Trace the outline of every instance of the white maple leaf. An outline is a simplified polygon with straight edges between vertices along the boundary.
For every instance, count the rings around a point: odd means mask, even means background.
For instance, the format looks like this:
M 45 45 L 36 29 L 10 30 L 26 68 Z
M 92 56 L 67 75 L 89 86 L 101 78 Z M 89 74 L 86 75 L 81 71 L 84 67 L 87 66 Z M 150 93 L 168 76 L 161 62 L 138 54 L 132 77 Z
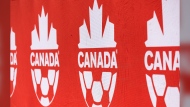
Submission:
M 109 21 L 109 17 L 107 17 L 107 19 L 104 31 L 102 36 L 102 5 L 99 9 L 98 5 L 97 0 L 94 0 L 94 3 L 93 8 L 92 10 L 89 6 L 90 23 L 90 35 L 88 32 L 87 26 L 85 20 L 84 21 L 83 25 L 79 28 L 80 38 L 80 43 L 78 45 L 79 48 L 101 48 L 112 47 L 116 47 L 116 42 L 114 40 L 114 24 Z
M 12 29 L 11 27 L 10 37 L 11 41 L 10 42 L 10 49 L 12 50 L 16 50 L 15 35 L 15 34 Z
M 179 21 L 180 15 L 180 4 L 179 0 L 162 0 L 162 4 L 163 28 L 163 32 L 162 32 L 157 16 L 155 12 L 154 11 L 153 18 L 148 21 L 147 24 L 147 31 L 148 35 L 147 39 L 148 39 L 145 43 L 146 47 L 160 47 L 175 46 L 179 46 L 180 42 L 179 36 L 180 34 L 180 19 Z
M 53 24 L 51 24 L 50 31 L 48 35 L 48 15 L 49 14 L 45 15 L 44 8 L 42 7 L 41 17 L 40 15 L 38 16 L 39 24 L 39 37 L 37 32 L 36 25 L 33 31 L 31 32 L 32 38 L 32 42 L 31 49 L 34 50 L 39 50 L 54 49 L 58 49 L 57 40 L 57 34 L 56 29 L 53 28 Z

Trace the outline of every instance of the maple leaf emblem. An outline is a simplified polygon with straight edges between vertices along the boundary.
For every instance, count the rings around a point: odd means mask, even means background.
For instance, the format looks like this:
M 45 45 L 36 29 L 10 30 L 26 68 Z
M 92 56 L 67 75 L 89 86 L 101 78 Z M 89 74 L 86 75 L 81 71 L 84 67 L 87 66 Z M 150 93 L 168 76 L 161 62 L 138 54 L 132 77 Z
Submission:
M 180 32 L 179 33 L 180 29 L 179 21 L 180 23 L 179 17 L 180 19 L 180 13 L 179 0 L 162 0 L 162 4 L 163 22 L 163 33 L 162 31 L 156 14 L 154 10 L 153 17 L 153 18 L 148 21 L 147 24 L 147 31 L 148 35 L 147 39 L 148 39 L 145 43 L 146 47 L 160 47 L 175 46 L 179 46 L 180 42 L 179 38 Z
M 101 48 L 112 47 L 116 47 L 116 42 L 114 40 L 114 24 L 109 21 L 109 17 L 107 17 L 107 19 L 104 31 L 102 36 L 102 5 L 99 9 L 98 5 L 97 0 L 94 1 L 93 9 L 92 10 L 89 6 L 90 28 L 90 34 L 89 34 L 85 20 L 84 20 L 83 24 L 79 29 L 80 39 L 80 43 L 78 45 L 79 48 Z
M 35 26 L 33 31 L 31 32 L 32 36 L 32 42 L 31 49 L 38 50 L 54 49 L 58 49 L 57 40 L 57 34 L 56 29 L 53 28 L 53 24 L 51 22 L 51 25 L 49 35 L 48 34 L 48 15 L 49 14 L 45 15 L 44 8 L 42 7 L 41 17 L 40 15 L 38 16 L 39 24 L 39 37 L 37 31 L 36 26 Z
M 16 50 L 15 35 L 15 34 L 12 29 L 11 27 L 11 34 L 10 32 L 11 38 L 10 36 L 11 41 L 10 42 L 10 46 L 11 50 Z

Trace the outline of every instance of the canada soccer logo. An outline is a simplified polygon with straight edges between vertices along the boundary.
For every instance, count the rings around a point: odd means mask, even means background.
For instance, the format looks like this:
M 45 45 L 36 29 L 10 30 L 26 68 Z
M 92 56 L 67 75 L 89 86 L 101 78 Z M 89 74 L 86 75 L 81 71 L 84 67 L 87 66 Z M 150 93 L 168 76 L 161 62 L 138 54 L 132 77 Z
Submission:
M 12 29 L 11 27 L 10 38 L 10 49 L 11 47 L 10 52 L 10 96 L 11 98 L 15 90 L 16 84 L 17 70 L 17 54 L 16 47 L 17 49 L 15 42 L 15 34 Z
M 146 78 L 147 86 L 150 97 L 153 107 L 163 106 L 170 107 L 179 107 L 180 105 L 179 82 L 179 74 L 180 76 L 179 69 L 179 41 L 180 43 L 179 37 L 180 33 L 179 20 L 180 16 L 179 11 L 180 9 L 179 4 L 180 4 L 179 0 L 162 0 L 162 9 L 163 29 L 162 31 L 161 26 L 158 20 L 156 12 L 153 13 L 153 18 L 148 21 L 147 24 L 147 37 L 147 42 L 146 40 L 145 44 L 148 50 L 147 50 L 145 54 L 144 61 L 145 67 L 147 71 Z
M 57 89 L 58 85 L 59 73 L 59 53 L 57 41 L 57 33 L 55 28 L 53 28 L 53 24 L 51 24 L 50 28 L 50 32 L 48 32 L 48 14 L 45 14 L 43 6 L 42 9 L 41 15 L 38 16 L 39 26 L 39 30 L 37 31 L 36 25 L 31 33 L 32 40 L 31 51 L 32 51 L 30 55 L 31 72 L 33 85 L 34 86 L 34 90 L 37 97 L 37 98 L 41 104 L 41 105 L 45 106 L 49 106 L 52 102 L 56 94 Z
M 116 84 L 117 72 L 117 54 L 116 43 L 114 40 L 114 24 L 109 21 L 109 16 L 107 19 L 104 31 L 102 34 L 102 6 L 98 7 L 98 5 L 97 0 L 94 0 L 94 4 L 92 9 L 89 9 L 90 19 L 90 33 L 89 33 L 85 20 L 84 21 L 82 27 L 81 25 L 79 29 L 80 37 L 80 42 L 78 45 L 80 51 L 78 54 L 78 64 L 80 68 L 79 72 L 79 76 L 81 85 L 82 92 L 87 106 L 92 107 L 109 107 L 111 103 L 113 97 Z

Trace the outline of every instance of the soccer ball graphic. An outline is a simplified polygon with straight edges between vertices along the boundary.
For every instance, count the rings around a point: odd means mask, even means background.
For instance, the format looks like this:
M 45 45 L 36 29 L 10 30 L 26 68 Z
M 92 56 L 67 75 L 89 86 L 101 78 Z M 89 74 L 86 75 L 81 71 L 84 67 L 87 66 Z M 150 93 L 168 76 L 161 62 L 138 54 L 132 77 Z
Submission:
M 179 88 L 177 87 L 173 87 L 165 85 L 167 84 L 165 76 L 166 75 L 154 74 L 151 76 L 153 77 L 146 75 L 146 78 L 148 90 L 152 104 L 153 104 L 153 107 L 157 107 L 159 103 L 158 102 L 162 100 L 164 100 L 166 107 L 174 107 L 179 106 L 179 96 L 180 98 L 179 92 Z
M 10 67 L 10 96 L 11 98 L 15 90 L 16 84 L 17 71 L 17 67 L 15 70 L 13 67 Z
M 88 71 L 84 71 L 83 73 L 81 72 L 79 72 L 81 86 L 83 94 L 86 104 L 90 107 L 109 107 L 110 104 L 112 100 L 115 88 L 116 82 L 117 73 L 113 74 L 110 72 L 102 72 L 101 79 L 102 80 L 97 81 L 93 80 L 93 76 L 92 72 Z M 102 102 L 104 103 L 101 103 Z
M 40 69 L 33 69 L 35 70 L 31 70 L 32 78 L 32 80 L 35 92 L 37 97 L 39 101 L 43 106 L 47 106 L 50 105 L 53 100 L 54 99 L 58 84 L 59 72 L 58 70 L 57 72 L 54 70 L 48 70 L 48 76 L 46 77 L 42 77 L 42 73 Z

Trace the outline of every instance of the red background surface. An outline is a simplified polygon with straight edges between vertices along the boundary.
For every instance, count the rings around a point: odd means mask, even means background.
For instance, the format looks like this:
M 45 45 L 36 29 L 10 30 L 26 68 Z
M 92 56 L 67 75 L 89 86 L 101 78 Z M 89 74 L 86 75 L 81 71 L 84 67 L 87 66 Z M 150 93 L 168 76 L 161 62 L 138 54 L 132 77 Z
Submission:
M 36 107 L 41 106 L 36 97 L 32 83 L 30 59 L 31 32 L 34 28 L 34 25 L 38 25 L 38 14 L 40 14 L 43 5 L 46 13 L 48 13 L 48 18 L 49 24 L 52 23 L 57 32 L 57 42 L 59 46 L 59 53 L 60 71 L 58 88 L 54 100 L 50 106 L 51 107 L 58 107 L 62 106 L 67 107 L 85 107 L 86 105 L 83 97 L 79 79 L 79 73 L 80 69 L 78 66 L 78 54 L 80 50 L 78 49 L 79 37 L 79 27 L 83 24 L 83 20 L 85 19 L 89 28 L 89 6 L 92 7 L 94 0 L 23 0 L 15 0 L 11 2 L 11 26 L 16 35 L 17 56 L 18 62 L 17 85 L 14 94 L 11 99 L 11 107 Z M 153 17 L 153 11 L 156 10 L 160 23 L 162 23 L 161 0 L 98 0 L 98 4 L 103 6 L 103 26 L 105 26 L 106 19 L 109 15 L 110 22 L 114 23 L 115 33 L 115 40 L 117 43 L 116 47 L 118 51 L 117 57 L 118 67 L 117 71 L 118 73 L 116 86 L 112 102 L 110 106 L 113 107 L 151 107 L 152 105 L 148 92 L 145 75 L 147 72 L 144 65 L 144 55 L 148 48 L 146 48 L 144 43 L 147 38 L 147 21 Z M 175 78 L 171 78 L 171 81 L 179 81 L 179 72 Z
M 9 107 L 10 103 L 9 83 L 10 83 L 10 66 L 9 67 L 10 62 L 9 58 L 10 52 L 10 48 L 9 50 L 10 44 L 10 12 L 10 1 L 8 0 L 0 0 L 0 106 L 5 107 Z

